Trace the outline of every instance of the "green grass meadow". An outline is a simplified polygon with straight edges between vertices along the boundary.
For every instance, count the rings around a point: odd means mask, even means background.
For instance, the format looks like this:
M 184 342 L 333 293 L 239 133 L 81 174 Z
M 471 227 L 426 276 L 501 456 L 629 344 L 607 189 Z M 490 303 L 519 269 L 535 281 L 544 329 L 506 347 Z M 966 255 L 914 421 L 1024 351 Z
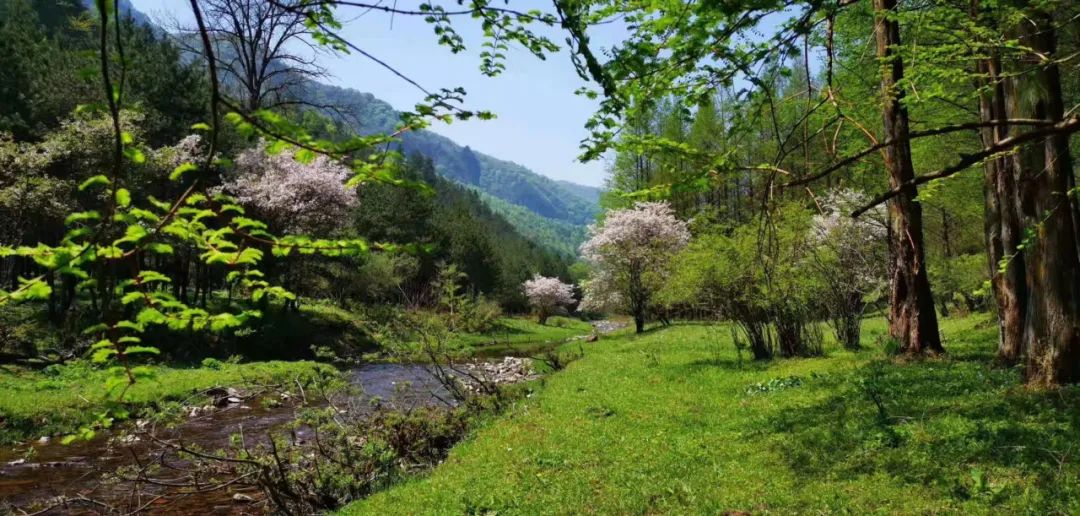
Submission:
M 886 357 L 877 343 L 885 330 L 883 319 L 867 320 L 864 331 L 865 350 L 853 353 L 828 345 L 826 357 L 755 362 L 737 358 L 727 326 L 681 324 L 635 336 L 624 333 L 585 346 L 586 356 L 543 381 L 535 394 L 484 426 L 453 450 L 448 460 L 430 473 L 346 507 L 343 514 L 565 514 L 720 513 L 977 514 L 1066 514 L 1080 511 L 1079 389 L 1035 393 L 1022 386 L 1018 371 L 991 365 L 997 330 L 987 315 L 944 321 L 947 357 L 904 363 Z

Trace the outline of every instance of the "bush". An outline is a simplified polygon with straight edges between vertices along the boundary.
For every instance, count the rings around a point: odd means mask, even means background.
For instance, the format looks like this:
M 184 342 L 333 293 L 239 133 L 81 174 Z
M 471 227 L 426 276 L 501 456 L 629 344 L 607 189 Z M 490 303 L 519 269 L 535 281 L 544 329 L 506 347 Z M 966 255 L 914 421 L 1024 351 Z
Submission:
M 503 314 L 501 307 L 498 303 L 483 296 L 479 295 L 462 304 L 458 326 L 462 330 L 471 333 L 488 333 L 494 330 Z
M 701 309 L 736 323 L 740 331 L 739 342 L 744 342 L 756 359 L 768 359 L 777 351 L 784 356 L 807 356 L 820 354 L 819 336 L 810 327 L 828 313 L 820 301 L 820 279 L 809 272 L 807 235 L 810 224 L 809 213 L 797 206 L 787 206 L 773 214 L 768 222 L 758 221 L 732 229 L 718 225 L 702 228 L 697 238 L 675 258 L 673 273 L 665 278 L 664 286 L 656 298 L 667 307 Z M 763 241 L 761 224 L 767 233 Z

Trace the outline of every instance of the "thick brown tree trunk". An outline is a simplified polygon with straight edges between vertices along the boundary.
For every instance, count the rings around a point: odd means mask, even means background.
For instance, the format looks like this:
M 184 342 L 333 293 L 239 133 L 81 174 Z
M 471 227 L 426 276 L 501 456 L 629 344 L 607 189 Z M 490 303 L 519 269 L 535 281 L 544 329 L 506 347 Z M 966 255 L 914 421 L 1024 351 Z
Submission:
M 1072 179 L 1072 164 L 1067 135 L 1056 135 L 1021 149 L 1013 161 L 1016 169 L 1021 226 L 1032 231 L 1024 243 L 1026 274 L 1026 314 L 1022 338 L 1027 351 L 1026 374 L 1029 383 L 1035 385 L 1054 385 L 1080 382 L 1080 259 L 1077 248 L 1077 231 L 1074 218 L 1076 199 L 1068 194 Z M 1014 28 L 1021 45 L 1033 49 L 1016 65 L 1021 73 L 1013 74 L 1007 84 L 1009 101 L 1006 107 L 1010 118 L 1032 118 L 1054 121 L 1062 120 L 1064 110 L 1060 72 L 1055 64 L 1043 62 L 1043 58 L 1056 59 L 1056 37 L 1053 20 L 1046 13 L 1031 13 Z M 1015 127 L 1011 130 L 1016 133 L 1023 129 Z
M 926 270 L 921 206 L 916 200 L 917 190 L 914 184 L 903 188 L 898 196 L 889 201 L 888 208 L 889 218 L 891 291 L 890 296 L 890 335 L 899 341 L 901 351 L 910 354 L 943 353 L 931 289 Z M 890 186 L 895 189 L 915 178 L 910 146 L 908 113 L 903 104 L 904 91 L 899 84 L 904 76 L 903 61 L 894 51 L 901 45 L 899 23 L 892 17 L 896 10 L 896 0 L 874 0 L 877 53 L 883 64 L 882 80 L 884 135 L 886 140 L 896 142 L 885 149 L 885 164 L 889 177 Z
M 1025 270 L 1024 259 L 1018 248 L 1021 241 L 1021 232 L 1018 212 L 1015 170 L 1012 156 L 1002 156 L 985 162 L 984 194 L 985 198 L 984 229 L 992 288 L 998 310 L 999 332 L 998 358 L 1002 363 L 1011 365 L 1018 362 L 1023 352 L 1023 333 L 1025 313 Z M 1007 118 L 1005 106 L 1005 91 L 1000 72 L 1001 66 L 1000 57 L 995 53 L 978 64 L 979 85 L 982 91 L 979 103 L 980 119 L 984 122 L 1001 121 Z M 1003 123 L 981 129 L 982 144 L 988 147 L 1008 136 L 1008 127 Z

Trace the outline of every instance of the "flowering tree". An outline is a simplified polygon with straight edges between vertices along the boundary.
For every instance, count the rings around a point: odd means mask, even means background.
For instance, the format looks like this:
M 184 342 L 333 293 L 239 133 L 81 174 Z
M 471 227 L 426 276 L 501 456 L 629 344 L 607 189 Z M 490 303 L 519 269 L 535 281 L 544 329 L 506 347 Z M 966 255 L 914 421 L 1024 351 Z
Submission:
M 839 341 L 852 350 L 859 347 L 861 319 L 866 306 L 865 297 L 886 288 L 885 268 L 886 258 L 885 239 L 887 235 L 884 210 L 880 206 L 857 218 L 850 217 L 851 211 L 867 204 L 868 198 L 861 192 L 849 189 L 836 189 L 821 199 L 821 213 L 813 218 L 809 239 L 814 248 L 811 262 L 819 274 L 831 323 Z
M 672 256 L 689 242 L 690 233 L 686 222 L 678 219 L 669 205 L 664 202 L 638 202 L 631 208 L 608 212 L 603 223 L 589 227 L 590 238 L 581 247 L 582 256 L 594 269 L 590 280 L 584 283 L 585 297 L 582 304 L 587 309 L 609 309 L 624 310 L 633 315 L 637 332 L 643 332 L 646 312 L 652 294 L 656 289 L 670 263 Z
M 356 191 L 346 187 L 345 183 L 351 174 L 346 167 L 324 155 L 319 155 L 305 162 L 288 152 L 269 152 L 265 140 L 258 145 L 241 153 L 236 160 L 236 176 L 224 185 L 225 189 L 236 196 L 242 204 L 254 207 L 281 229 L 292 232 L 313 233 L 326 233 L 341 226 L 348 209 L 357 206 Z
M 542 276 L 538 274 L 533 279 L 525 281 L 523 285 L 524 292 L 530 303 L 537 311 L 540 324 L 545 324 L 547 319 L 551 315 L 561 306 L 567 306 L 574 303 L 572 286 L 561 281 L 557 278 Z

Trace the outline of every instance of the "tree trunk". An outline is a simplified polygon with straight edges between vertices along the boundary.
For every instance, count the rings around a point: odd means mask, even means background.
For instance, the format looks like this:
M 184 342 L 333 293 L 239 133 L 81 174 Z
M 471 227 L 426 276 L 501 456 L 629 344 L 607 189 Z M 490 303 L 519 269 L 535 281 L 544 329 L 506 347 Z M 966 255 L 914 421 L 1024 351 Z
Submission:
M 1077 249 L 1077 229 L 1074 224 L 1075 198 L 1068 195 L 1073 173 L 1067 135 L 1054 135 L 1038 143 L 1021 148 L 1013 161 L 1016 170 L 1021 226 L 1033 232 L 1024 246 L 1026 274 L 1026 312 L 1022 339 L 1026 349 L 1026 378 L 1031 385 L 1054 385 L 1080 382 L 1080 260 Z M 1021 45 L 1033 49 L 1017 63 L 1019 69 L 1030 72 L 1013 75 L 1008 82 L 1008 116 L 1015 118 L 1034 118 L 1057 122 L 1064 116 L 1060 73 L 1057 65 L 1044 63 L 1039 56 L 1056 59 L 1056 37 L 1053 20 L 1048 14 L 1034 12 L 1014 28 Z M 1013 127 L 1014 134 L 1023 130 Z
M 1012 156 L 1003 156 L 985 162 L 984 201 L 984 231 L 992 289 L 998 310 L 999 335 L 998 360 L 1004 364 L 1011 365 L 1018 362 L 1023 352 L 1022 340 L 1025 314 L 1024 300 L 1025 296 L 1024 259 L 1018 250 L 1021 234 L 1016 202 L 1017 196 Z M 979 85 L 982 90 L 979 101 L 980 120 L 984 122 L 1007 119 L 1004 85 L 1002 81 L 1000 56 L 994 50 L 991 56 L 978 64 Z M 1008 136 L 1008 128 L 1004 123 L 981 129 L 982 145 L 988 147 Z M 978 9 L 977 0 L 972 7 Z
M 890 335 L 898 340 L 901 351 L 909 354 L 940 353 L 944 351 L 940 339 L 932 294 L 926 270 L 921 205 L 916 201 L 917 189 L 913 184 L 904 188 L 901 193 L 888 203 L 890 231 Z M 886 140 L 896 142 L 885 149 L 885 165 L 889 175 L 890 186 L 895 189 L 915 178 L 910 146 L 908 113 L 902 102 L 905 92 L 898 86 L 904 76 L 903 61 L 893 50 L 901 45 L 899 22 L 888 17 L 896 10 L 896 0 L 874 0 L 877 55 L 883 61 L 882 80 L 884 136 Z

